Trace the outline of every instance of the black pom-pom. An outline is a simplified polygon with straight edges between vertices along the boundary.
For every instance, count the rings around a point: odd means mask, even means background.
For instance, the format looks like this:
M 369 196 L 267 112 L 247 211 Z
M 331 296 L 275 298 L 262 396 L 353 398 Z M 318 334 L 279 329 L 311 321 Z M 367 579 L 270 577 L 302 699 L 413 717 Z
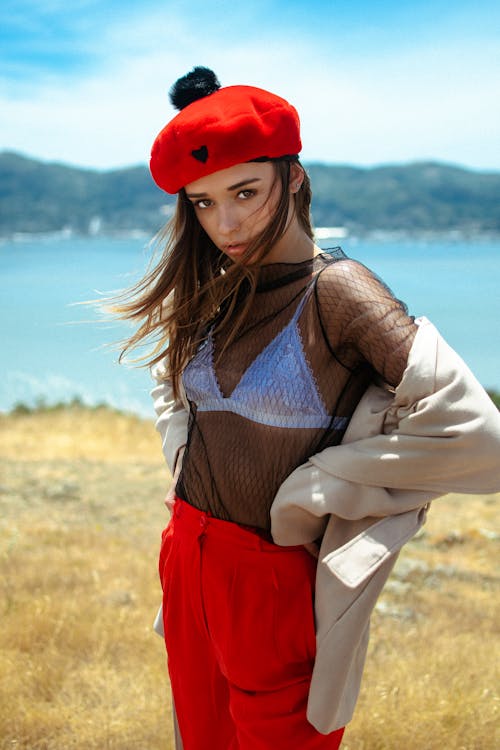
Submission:
M 222 86 L 213 71 L 205 67 L 197 66 L 190 72 L 176 81 L 171 88 L 169 92 L 169 98 L 172 104 L 176 109 L 181 110 L 193 102 L 217 91 Z

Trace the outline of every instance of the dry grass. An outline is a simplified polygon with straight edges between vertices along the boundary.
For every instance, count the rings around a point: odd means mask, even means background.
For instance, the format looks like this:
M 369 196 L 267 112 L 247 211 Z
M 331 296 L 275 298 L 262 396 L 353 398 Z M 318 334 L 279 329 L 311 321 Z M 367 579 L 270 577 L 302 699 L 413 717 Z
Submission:
M 3 417 L 0 422 L 2 449 L 0 537 L 1 585 L 3 589 L 0 667 L 0 748 L 24 748 L 32 750 L 65 750 L 70 748 L 132 750 L 153 750 L 172 747 L 164 645 L 150 628 L 161 596 L 155 568 L 161 529 L 166 518 L 161 501 L 168 480 L 161 461 L 159 441 L 150 423 L 104 411 L 70 409 L 16 417 Z
M 168 750 L 173 747 L 168 711 L 169 701 L 163 642 L 150 631 L 159 598 L 156 563 L 159 536 L 166 517 L 161 505 L 167 478 L 160 455 L 159 440 L 150 423 L 102 410 L 73 409 L 0 417 L 0 584 L 2 588 L 0 646 L 0 749 L 61 750 Z M 492 750 L 500 745 L 495 723 L 497 706 L 495 695 L 498 609 L 493 573 L 498 564 L 498 539 L 493 528 L 497 497 L 448 496 L 436 502 L 425 531 L 407 546 L 374 615 L 370 654 L 357 713 L 344 738 L 344 750 Z

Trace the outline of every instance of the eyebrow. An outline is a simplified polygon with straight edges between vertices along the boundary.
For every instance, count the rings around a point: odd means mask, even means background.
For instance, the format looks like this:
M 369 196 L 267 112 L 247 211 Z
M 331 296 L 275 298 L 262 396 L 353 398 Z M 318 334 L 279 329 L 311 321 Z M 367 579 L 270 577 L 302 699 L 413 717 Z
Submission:
M 246 179 L 230 186 L 227 189 L 228 192 L 234 191 L 243 187 L 244 186 L 260 181 L 262 178 L 256 177 L 254 178 Z M 198 198 L 202 198 L 208 195 L 205 191 L 202 193 L 187 193 L 187 197 L 196 199 Z

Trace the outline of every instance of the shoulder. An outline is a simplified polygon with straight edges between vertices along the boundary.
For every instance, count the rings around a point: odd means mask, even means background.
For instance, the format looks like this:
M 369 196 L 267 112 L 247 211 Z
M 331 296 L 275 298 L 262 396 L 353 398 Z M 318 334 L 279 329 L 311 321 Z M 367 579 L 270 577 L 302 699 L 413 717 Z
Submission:
M 340 304 L 347 301 L 361 303 L 393 295 L 385 284 L 368 268 L 358 261 L 345 257 L 332 260 L 319 270 L 316 280 L 318 303 L 322 306 L 330 306 L 334 304 Z

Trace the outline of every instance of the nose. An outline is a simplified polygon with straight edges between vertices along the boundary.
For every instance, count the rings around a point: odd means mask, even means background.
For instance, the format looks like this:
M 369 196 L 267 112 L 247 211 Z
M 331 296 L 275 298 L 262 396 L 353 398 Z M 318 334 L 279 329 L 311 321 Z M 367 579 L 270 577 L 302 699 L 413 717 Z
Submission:
M 220 204 L 218 212 L 218 229 L 221 235 L 230 235 L 239 229 L 240 223 L 236 207 L 224 204 Z

